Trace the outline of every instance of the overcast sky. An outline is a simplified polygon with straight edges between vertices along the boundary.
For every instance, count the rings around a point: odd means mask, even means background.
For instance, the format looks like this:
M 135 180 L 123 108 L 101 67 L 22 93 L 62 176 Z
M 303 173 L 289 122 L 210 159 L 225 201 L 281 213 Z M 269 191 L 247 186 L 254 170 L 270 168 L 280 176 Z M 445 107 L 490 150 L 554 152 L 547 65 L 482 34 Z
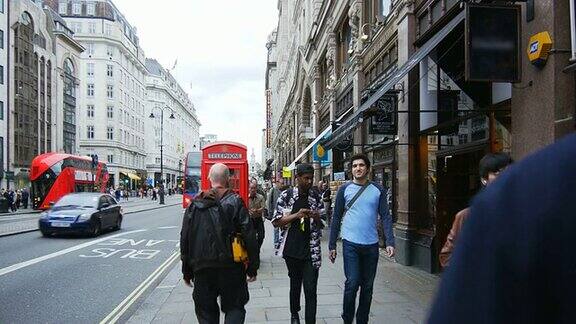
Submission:
M 136 26 L 141 46 L 148 58 L 155 58 L 166 68 L 171 68 L 177 58 L 177 66 L 172 73 L 191 97 L 201 123 L 200 134 L 217 134 L 219 140 L 228 140 L 240 142 L 248 147 L 249 155 L 253 148 L 258 162 L 261 156 L 262 130 L 265 126 L 265 86 L 266 46 L 267 37 L 277 25 L 277 0 L 252 0 L 248 1 L 228 0 L 221 1 L 199 0 L 173 0 L 153 1 L 131 0 L 112 0 L 132 26 Z

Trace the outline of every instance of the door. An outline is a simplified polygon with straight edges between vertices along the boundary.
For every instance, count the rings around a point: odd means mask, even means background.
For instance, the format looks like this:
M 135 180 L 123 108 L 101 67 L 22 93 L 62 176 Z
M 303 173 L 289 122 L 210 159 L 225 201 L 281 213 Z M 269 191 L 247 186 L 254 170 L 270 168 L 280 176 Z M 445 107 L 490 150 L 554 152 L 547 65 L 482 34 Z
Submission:
M 441 154 L 437 155 L 437 200 L 436 209 L 437 213 L 436 222 L 436 255 L 438 255 L 445 242 L 452 225 L 456 213 L 469 206 L 470 201 L 473 197 L 481 188 L 479 174 L 479 161 L 487 152 L 488 147 L 481 147 L 473 150 L 448 154 Z
M 113 222 L 111 212 L 111 208 L 108 201 L 105 196 L 101 196 L 98 203 L 99 213 L 101 221 L 101 224 L 102 228 L 105 228 L 113 226 Z

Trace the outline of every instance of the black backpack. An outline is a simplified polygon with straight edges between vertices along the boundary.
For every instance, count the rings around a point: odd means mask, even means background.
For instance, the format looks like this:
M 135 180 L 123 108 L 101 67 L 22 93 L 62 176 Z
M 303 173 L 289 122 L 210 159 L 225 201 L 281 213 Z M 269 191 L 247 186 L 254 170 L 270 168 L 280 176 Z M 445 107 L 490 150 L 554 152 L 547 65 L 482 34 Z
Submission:
M 219 201 L 215 200 L 201 199 L 203 200 L 196 200 L 190 204 L 184 215 L 183 225 L 181 235 L 181 252 L 184 261 L 196 271 L 206 267 L 214 267 L 225 266 L 233 263 L 233 259 L 231 243 L 231 222 L 224 213 L 221 205 Z

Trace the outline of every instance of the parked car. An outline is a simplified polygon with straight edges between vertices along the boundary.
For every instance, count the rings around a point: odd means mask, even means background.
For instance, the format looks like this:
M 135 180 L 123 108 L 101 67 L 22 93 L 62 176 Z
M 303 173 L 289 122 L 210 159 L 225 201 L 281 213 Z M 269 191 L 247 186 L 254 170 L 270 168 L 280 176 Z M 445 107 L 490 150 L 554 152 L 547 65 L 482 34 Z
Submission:
M 85 193 L 72 193 L 64 196 L 59 200 L 48 210 L 42 213 L 39 220 L 39 228 L 43 236 L 48 236 L 59 233 L 84 233 L 94 236 L 100 235 L 103 230 L 107 229 L 120 230 L 123 217 L 123 211 L 121 207 L 111 195 L 102 193 Z

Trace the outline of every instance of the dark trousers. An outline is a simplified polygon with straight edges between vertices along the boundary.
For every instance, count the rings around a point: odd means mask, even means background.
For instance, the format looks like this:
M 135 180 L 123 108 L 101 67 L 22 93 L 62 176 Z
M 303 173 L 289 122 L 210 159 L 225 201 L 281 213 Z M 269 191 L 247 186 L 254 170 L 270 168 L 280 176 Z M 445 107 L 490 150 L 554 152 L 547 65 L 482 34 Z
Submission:
M 343 239 L 343 256 L 345 277 L 346 277 L 343 302 L 343 312 L 342 317 L 345 324 L 352 323 L 356 312 L 356 324 L 362 324 L 368 323 L 373 291 L 373 285 L 376 273 L 379 255 L 379 248 L 378 243 L 369 245 L 356 244 Z M 360 294 L 358 308 L 355 313 L 355 304 L 357 293 L 360 288 Z
M 289 257 L 285 257 L 285 261 L 288 269 L 288 273 L 290 280 L 290 310 L 292 315 L 297 314 L 300 310 L 300 301 L 302 286 L 304 287 L 305 303 L 305 321 L 307 324 L 311 324 L 315 323 L 317 306 L 317 285 L 319 270 L 313 267 L 311 260 L 301 260 Z
M 246 311 L 244 307 L 249 299 L 249 295 L 245 273 L 241 265 L 233 268 L 207 268 L 194 273 L 194 284 L 193 297 L 197 319 L 200 324 L 208 324 L 219 323 L 220 311 L 217 300 L 220 296 L 221 305 L 221 309 L 225 314 L 225 324 L 244 323 Z
M 252 218 L 252 223 L 257 234 L 258 244 L 259 242 L 259 247 L 261 247 L 263 243 L 265 237 L 265 233 L 264 220 L 261 216 L 257 218 Z

